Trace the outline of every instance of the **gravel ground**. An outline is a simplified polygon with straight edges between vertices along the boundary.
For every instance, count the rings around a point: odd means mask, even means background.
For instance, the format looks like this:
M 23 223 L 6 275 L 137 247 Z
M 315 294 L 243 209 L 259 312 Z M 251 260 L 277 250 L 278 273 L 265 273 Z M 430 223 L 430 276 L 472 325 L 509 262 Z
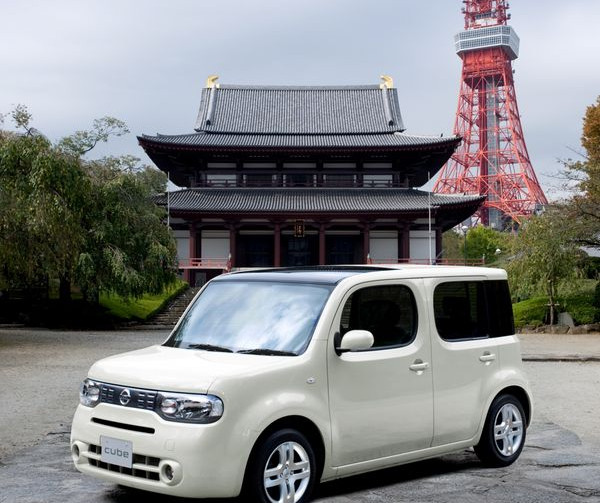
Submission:
M 103 357 L 159 343 L 167 337 L 168 332 L 163 330 L 87 332 L 22 329 L 0 329 L 0 436 L 0 461 L 7 455 L 30 445 L 48 435 L 70 430 L 70 425 L 74 411 L 78 403 L 78 387 L 92 363 Z
M 140 330 L 86 332 L 25 329 L 0 329 L 0 432 L 0 458 L 33 444 L 45 436 L 68 430 L 78 399 L 78 387 L 91 364 L 102 357 L 160 343 L 167 337 L 169 332 L 165 330 Z M 532 383 L 536 419 L 553 422 L 576 433 L 584 441 L 600 446 L 600 430 L 596 419 L 600 416 L 600 362 L 526 362 L 525 367 Z M 599 336 L 573 336 L 573 341 L 560 336 L 535 335 L 522 337 L 523 352 L 540 353 L 542 345 L 547 353 L 600 353 Z
M 529 502 L 560 503 L 574 501 L 599 502 L 600 432 L 597 425 L 600 414 L 600 362 L 535 362 L 524 363 L 532 384 L 535 403 L 534 423 L 528 433 L 527 445 L 519 462 L 505 469 L 489 470 L 482 469 L 472 452 L 465 451 L 440 458 L 324 484 L 318 488 L 317 500 L 337 503 L 421 501 L 452 502 Z M 22 329 L 0 329 L 0 502 L 39 503 L 132 503 L 136 501 L 187 501 L 128 490 L 83 476 L 75 471 L 67 451 L 71 419 L 78 400 L 78 386 L 92 363 L 102 357 L 162 342 L 168 336 L 168 331 L 74 332 Z M 539 354 L 543 340 L 528 339 L 524 349 Z M 582 339 L 594 350 L 594 338 Z M 557 340 L 555 351 L 563 350 L 562 341 Z M 569 344 L 568 351 L 576 353 L 576 347 Z

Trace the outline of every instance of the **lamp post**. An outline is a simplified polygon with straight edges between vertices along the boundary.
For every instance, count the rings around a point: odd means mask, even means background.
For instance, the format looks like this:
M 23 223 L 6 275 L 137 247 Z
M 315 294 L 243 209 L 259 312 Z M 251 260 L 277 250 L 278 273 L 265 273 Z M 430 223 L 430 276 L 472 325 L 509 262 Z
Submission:
M 468 226 L 464 225 L 461 228 L 464 238 L 464 265 L 468 264 L 467 263 L 467 238 Z

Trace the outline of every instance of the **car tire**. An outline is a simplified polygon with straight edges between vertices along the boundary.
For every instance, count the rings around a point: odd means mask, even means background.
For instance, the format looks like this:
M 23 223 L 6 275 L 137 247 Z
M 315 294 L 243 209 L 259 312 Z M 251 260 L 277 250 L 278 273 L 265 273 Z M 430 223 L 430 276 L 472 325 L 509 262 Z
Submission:
M 519 456 L 524 446 L 526 435 L 526 418 L 522 404 L 515 396 L 508 394 L 499 395 L 492 403 L 486 418 L 480 441 L 474 448 L 477 455 L 484 465 L 492 467 L 499 467 L 511 465 Z
M 289 501 L 295 503 L 305 503 L 309 501 L 315 485 L 317 476 L 317 465 L 314 451 L 310 443 L 302 433 L 293 429 L 282 429 L 272 433 L 263 440 L 257 447 L 248 467 L 246 481 L 246 490 L 250 501 L 264 503 L 276 503 L 280 501 Z M 291 495 L 291 499 L 285 499 Z

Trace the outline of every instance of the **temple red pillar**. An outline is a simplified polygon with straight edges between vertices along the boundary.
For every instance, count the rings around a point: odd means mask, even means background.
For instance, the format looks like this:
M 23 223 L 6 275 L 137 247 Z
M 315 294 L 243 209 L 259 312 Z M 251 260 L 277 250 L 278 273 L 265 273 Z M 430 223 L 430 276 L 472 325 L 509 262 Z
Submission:
M 440 227 L 436 227 L 435 230 L 435 241 L 436 245 L 435 250 L 435 258 L 436 258 L 435 262 L 437 263 L 437 257 L 441 258 L 442 250 L 443 252 L 442 243 L 442 230 Z
M 400 254 L 399 258 L 406 262 L 408 262 L 410 258 L 410 226 L 405 226 L 400 229 L 401 237 L 401 241 Z
M 189 227 L 189 253 L 188 269 L 185 269 L 184 278 L 192 287 L 192 282 L 193 276 L 192 271 L 189 267 L 191 267 L 193 263 L 193 259 L 197 258 L 196 255 L 196 242 L 197 244 L 196 235 L 196 226 L 195 222 L 190 222 Z
M 232 225 L 229 228 L 230 239 L 229 240 L 230 244 L 229 251 L 231 257 L 230 260 L 230 266 L 235 268 L 236 264 L 236 227 Z
M 319 228 L 319 265 L 325 265 L 326 263 L 325 237 L 325 225 L 321 224 Z
M 366 264 L 369 262 L 370 246 L 370 228 L 368 224 L 364 224 L 363 231 L 363 263 Z
M 275 223 L 274 228 L 274 267 L 281 267 L 281 227 L 279 223 Z

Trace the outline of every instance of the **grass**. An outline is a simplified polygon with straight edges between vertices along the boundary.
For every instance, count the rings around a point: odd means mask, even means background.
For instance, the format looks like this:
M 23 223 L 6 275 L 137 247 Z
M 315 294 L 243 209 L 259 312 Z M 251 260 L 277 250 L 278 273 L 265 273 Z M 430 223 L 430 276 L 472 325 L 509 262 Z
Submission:
M 161 309 L 172 299 L 187 287 L 187 283 L 177 279 L 173 284 L 168 287 L 160 294 L 152 295 L 148 294 L 136 299 L 125 299 L 115 294 L 100 294 L 100 304 L 107 310 L 109 314 L 123 320 L 131 320 L 144 321 L 150 318 Z
M 600 319 L 600 313 L 598 308 L 593 305 L 594 291 L 597 281 L 591 280 L 580 280 L 574 290 L 559 297 L 558 299 L 559 307 L 559 311 L 570 313 L 576 325 L 594 323 Z M 513 304 L 513 310 L 516 328 L 520 328 L 527 325 L 539 326 L 545 324 L 548 307 L 548 298 L 544 296 L 537 296 L 526 300 Z

